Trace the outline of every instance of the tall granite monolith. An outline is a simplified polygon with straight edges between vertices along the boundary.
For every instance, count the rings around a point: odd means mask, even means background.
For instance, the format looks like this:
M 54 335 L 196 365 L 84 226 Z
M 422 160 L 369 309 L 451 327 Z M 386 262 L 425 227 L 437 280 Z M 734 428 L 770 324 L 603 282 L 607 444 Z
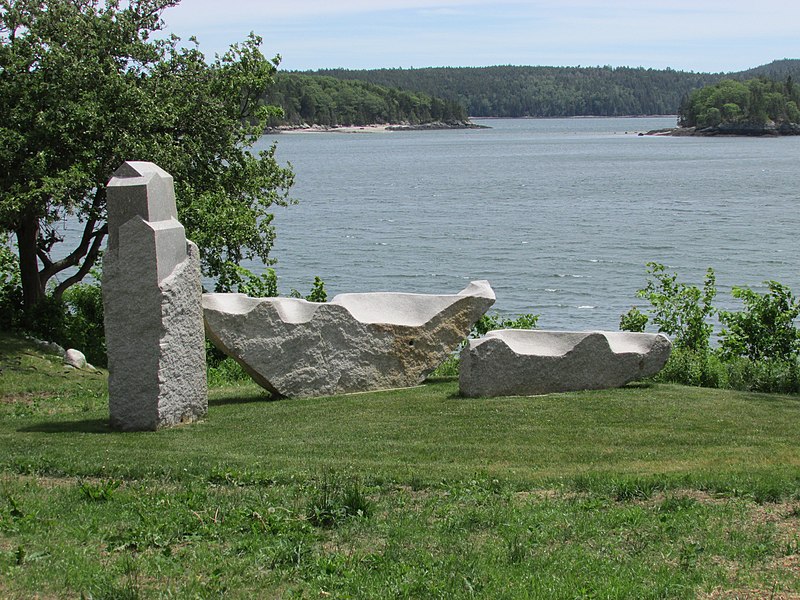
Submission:
M 186 239 L 184 228 L 177 220 L 173 178 L 157 165 L 147 162 L 125 162 L 114 174 L 107 186 L 108 232 L 108 248 L 104 258 L 102 284 L 109 372 L 109 404 L 111 426 L 123 430 L 154 430 L 197 420 L 207 413 L 207 391 L 200 266 L 198 246 Z

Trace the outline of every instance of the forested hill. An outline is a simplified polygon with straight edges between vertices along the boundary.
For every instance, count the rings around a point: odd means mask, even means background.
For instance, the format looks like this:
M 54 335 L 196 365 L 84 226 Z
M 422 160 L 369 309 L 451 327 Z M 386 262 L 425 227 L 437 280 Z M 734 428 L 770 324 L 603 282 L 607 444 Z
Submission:
M 800 80 L 800 59 L 782 59 L 763 65 L 737 73 L 727 75 L 719 79 L 733 79 L 741 81 L 759 77 L 765 77 L 769 79 L 780 81 L 784 81 L 789 77 L 796 81 Z
M 389 124 L 408 123 L 414 125 L 436 123 L 451 125 L 460 125 L 468 122 L 468 116 L 464 108 L 458 102 L 439 99 L 425 93 L 400 90 L 362 81 L 348 81 L 330 77 L 281 72 L 277 76 L 266 97 L 267 103 L 283 107 L 284 117 L 272 119 L 270 126 L 290 125 L 357 126 L 376 124 Z
M 739 78 L 739 74 L 714 74 L 640 68 L 496 66 L 492 67 L 452 67 L 409 69 L 350 70 L 340 69 L 321 70 L 314 73 L 349 80 L 358 80 L 386 86 L 416 91 L 460 103 L 470 116 L 483 117 L 613 116 L 657 114 L 676 114 L 681 103 L 691 91 L 717 82 L 724 78 Z M 800 60 L 783 60 L 743 73 L 741 78 L 772 74 L 766 69 L 780 70 L 783 76 L 791 75 L 800 80 Z M 765 73 L 753 73 L 761 68 Z

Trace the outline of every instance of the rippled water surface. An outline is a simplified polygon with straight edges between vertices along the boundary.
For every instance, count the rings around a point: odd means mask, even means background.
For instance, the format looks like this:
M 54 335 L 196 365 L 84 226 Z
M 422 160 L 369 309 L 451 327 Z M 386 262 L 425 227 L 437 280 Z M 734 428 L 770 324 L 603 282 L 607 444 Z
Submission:
M 472 279 L 489 279 L 497 294 L 496 310 L 505 313 L 539 312 L 541 328 L 617 328 L 620 314 L 636 303 L 635 292 L 644 282 L 646 261 L 663 262 L 678 271 L 682 279 L 699 285 L 707 266 L 716 269 L 721 305 L 735 306 L 729 296 L 730 285 L 759 285 L 765 279 L 778 279 L 799 293 L 797 220 L 800 138 L 701 138 L 639 137 L 636 132 L 674 125 L 675 118 L 617 119 L 476 120 L 492 129 L 474 130 L 348 134 L 340 133 L 294 133 L 263 138 L 264 146 L 278 139 L 278 159 L 292 163 L 298 177 L 293 194 L 300 204 L 276 211 L 277 244 L 273 250 L 282 294 L 295 287 L 306 294 L 315 275 L 322 276 L 330 293 L 380 290 L 443 293 L 456 293 Z

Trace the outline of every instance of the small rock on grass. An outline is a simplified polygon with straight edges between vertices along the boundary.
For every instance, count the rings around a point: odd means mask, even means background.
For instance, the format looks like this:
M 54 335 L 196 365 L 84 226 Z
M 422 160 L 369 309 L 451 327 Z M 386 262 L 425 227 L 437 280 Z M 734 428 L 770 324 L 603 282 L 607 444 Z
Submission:
M 69 349 L 65 352 L 63 361 L 65 366 L 77 369 L 84 369 L 92 366 L 87 363 L 85 355 L 77 349 Z

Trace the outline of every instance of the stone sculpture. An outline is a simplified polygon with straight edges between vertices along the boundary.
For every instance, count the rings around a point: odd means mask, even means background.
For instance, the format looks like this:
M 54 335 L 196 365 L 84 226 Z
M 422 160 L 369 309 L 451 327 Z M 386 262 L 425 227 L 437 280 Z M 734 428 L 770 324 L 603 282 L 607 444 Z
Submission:
M 203 301 L 206 331 L 208 336 L 217 347 L 240 363 L 260 386 L 279 396 L 308 397 L 413 386 L 418 384 L 450 354 L 466 336 L 472 326 L 495 301 L 494 293 L 487 281 L 475 281 L 457 295 L 430 295 L 403 293 L 357 293 L 337 295 L 330 303 L 315 303 L 293 298 L 251 298 L 241 294 L 204 294 Z
M 484 338 L 472 340 L 461 352 L 459 384 L 461 395 L 468 396 L 533 395 L 569 391 L 618 387 L 632 381 L 656 374 L 662 369 L 671 351 L 671 341 L 662 334 L 622 332 L 569 332 L 526 330 L 498 330 L 489 332 Z
M 178 222 L 172 176 L 151 162 L 125 162 L 114 174 L 107 187 L 109 241 L 105 258 L 102 284 L 109 372 L 109 401 L 111 426 L 125 430 L 151 430 L 196 420 L 207 413 L 207 395 L 204 340 L 201 299 L 202 294 L 198 247 L 186 239 L 183 226 Z

